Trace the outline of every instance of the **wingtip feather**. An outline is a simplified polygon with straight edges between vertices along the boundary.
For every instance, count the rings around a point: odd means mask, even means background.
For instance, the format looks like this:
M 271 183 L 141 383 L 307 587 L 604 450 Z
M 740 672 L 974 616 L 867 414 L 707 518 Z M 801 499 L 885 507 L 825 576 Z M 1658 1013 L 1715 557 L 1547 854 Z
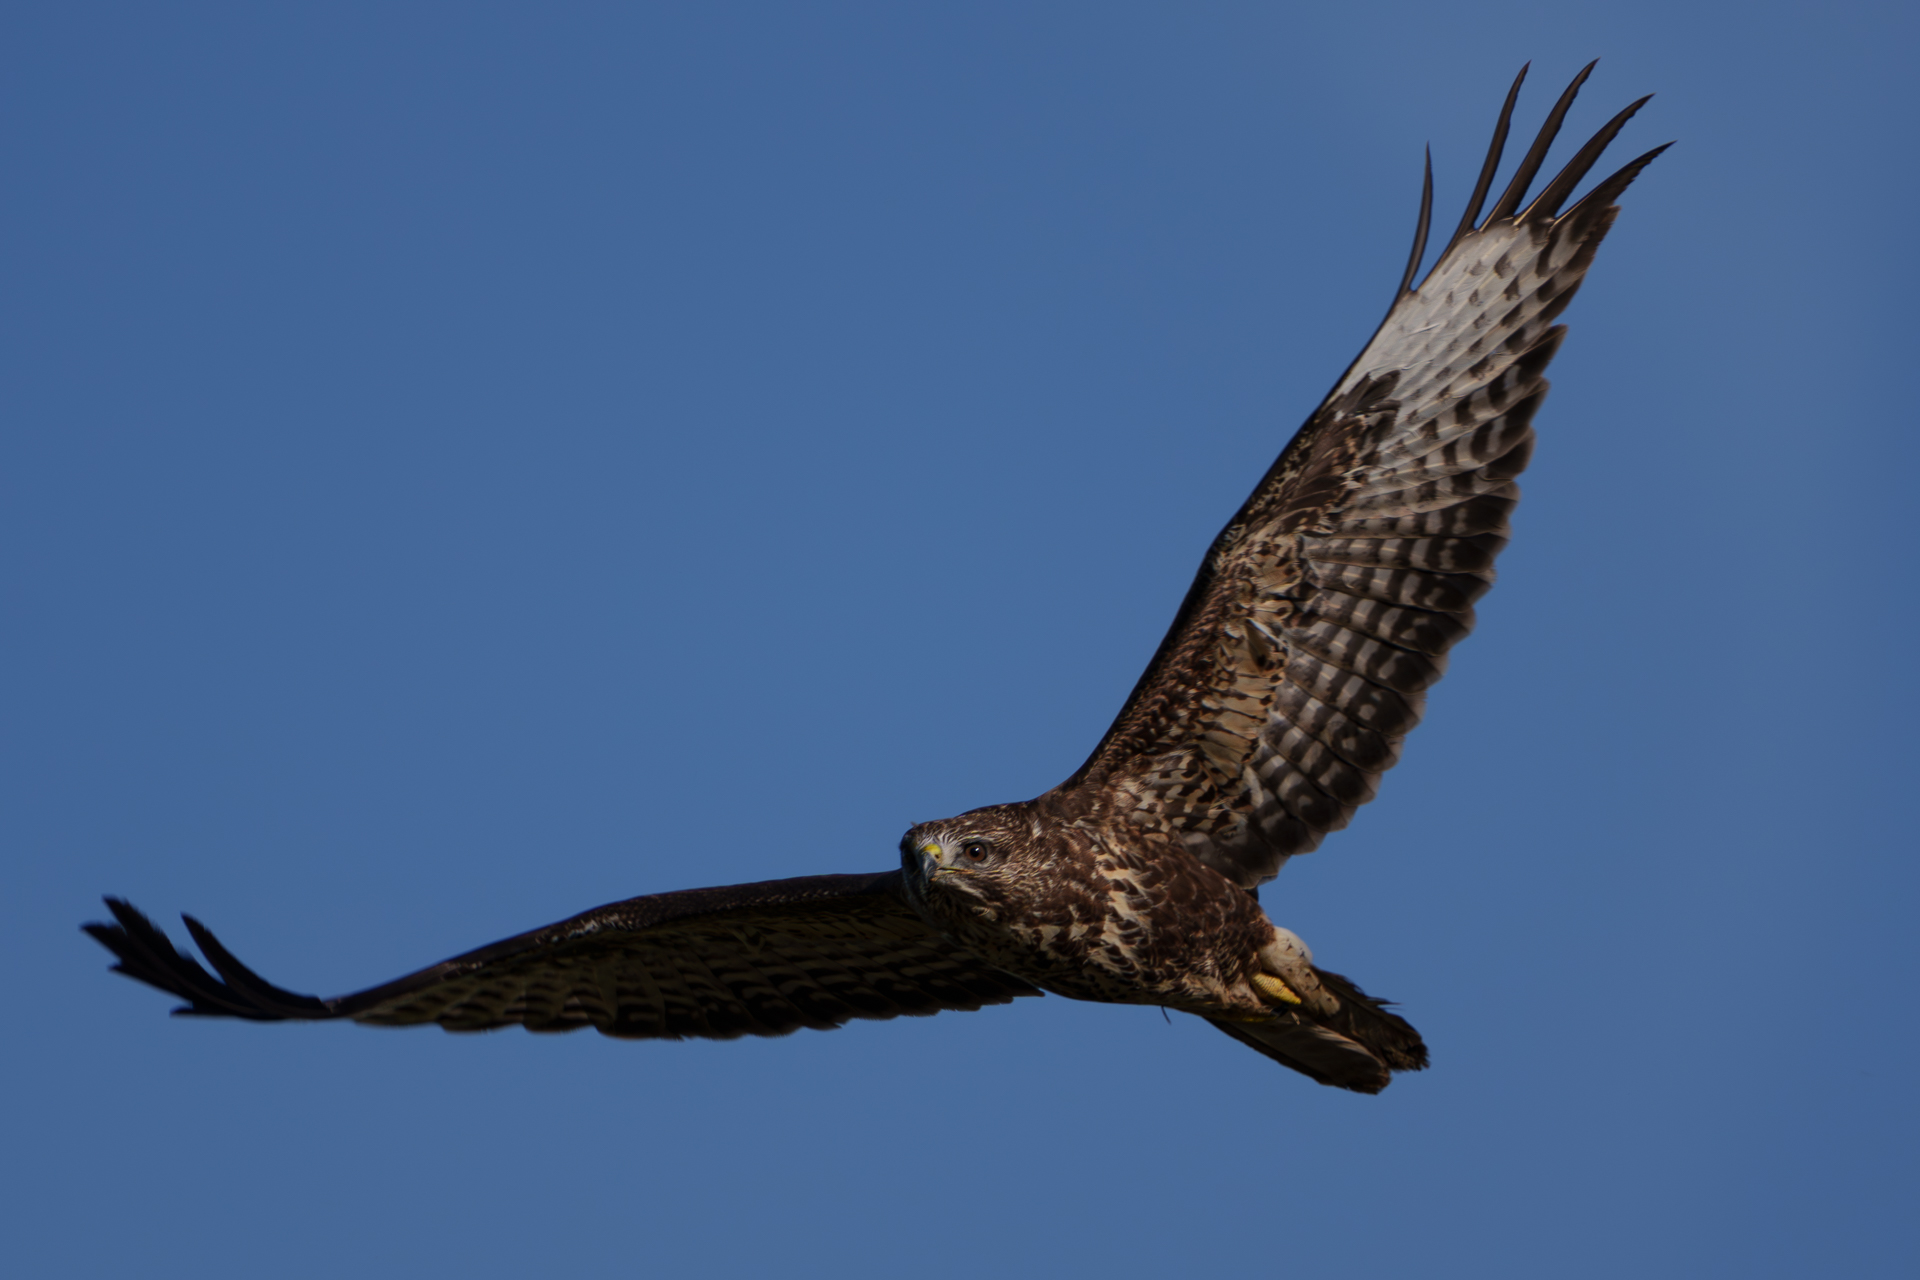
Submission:
M 1411 252 L 1396 295 L 1396 301 L 1411 291 L 1414 279 L 1421 261 L 1424 255 L 1430 229 L 1433 198 L 1433 181 L 1431 149 L 1429 145 L 1425 152 L 1422 195 L 1415 236 Z
M 1610 206 L 1613 202 L 1638 176 L 1655 159 L 1676 143 L 1669 141 L 1638 156 L 1597 184 L 1577 204 L 1560 216 L 1559 221 L 1573 219 Z
M 191 915 L 183 914 L 183 922 L 197 945 L 229 988 L 263 1013 L 282 1018 L 314 1020 L 338 1016 L 331 1006 L 317 998 L 288 991 L 264 980 L 233 956 L 209 929 Z
M 1442 256 L 1476 228 L 1478 218 L 1502 157 L 1518 95 L 1530 69 L 1530 61 L 1523 65 L 1509 89 L 1497 120 L 1495 130 L 1474 189 L 1460 222 L 1442 252 Z
M 110 969 L 189 1003 L 172 1011 L 177 1015 L 237 1017 L 252 1020 L 275 1020 L 287 1016 L 258 1006 L 233 987 L 222 982 L 191 957 L 181 952 L 149 918 L 125 899 L 109 895 L 102 898 L 117 923 L 89 922 L 80 928 L 117 957 Z M 198 924 L 188 918 L 190 931 Z
M 1627 106 L 1591 137 L 1561 171 L 1517 217 L 1517 221 L 1524 222 L 1537 217 L 1553 218 L 1578 184 L 1586 175 L 1625 125 L 1655 95 L 1647 94 Z
M 1580 90 L 1598 62 L 1596 58 L 1582 68 L 1556 102 L 1502 194 L 1487 216 L 1486 224 L 1514 215 L 1545 160 L 1547 154 Z

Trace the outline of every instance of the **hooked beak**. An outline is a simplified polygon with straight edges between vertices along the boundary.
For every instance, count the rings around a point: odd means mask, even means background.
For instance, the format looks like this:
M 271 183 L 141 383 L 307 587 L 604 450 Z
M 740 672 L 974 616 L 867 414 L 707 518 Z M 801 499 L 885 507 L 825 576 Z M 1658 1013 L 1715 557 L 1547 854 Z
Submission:
M 930 841 L 919 845 L 916 851 L 920 856 L 924 873 L 929 883 L 943 874 L 950 874 L 953 869 L 942 865 L 940 861 L 940 847 L 937 843 Z

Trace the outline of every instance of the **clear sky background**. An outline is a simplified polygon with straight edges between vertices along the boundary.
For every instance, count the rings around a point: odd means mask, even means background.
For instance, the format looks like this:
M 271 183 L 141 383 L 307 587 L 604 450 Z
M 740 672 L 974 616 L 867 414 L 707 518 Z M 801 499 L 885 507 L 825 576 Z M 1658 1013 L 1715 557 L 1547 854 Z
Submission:
M 10 6 L 0 18 L 0 542 L 5 546 L 0 961 L 9 977 L 0 1077 L 0 1268 L 15 1276 L 839 1275 L 1774 1276 L 1910 1274 L 1916 1250 L 1914 702 L 1915 18 L 1903 4 L 1096 4 Z M 1659 90 L 1614 155 L 1680 140 L 1639 182 L 1576 305 L 1500 583 L 1378 802 L 1266 892 L 1268 910 L 1424 1029 L 1435 1065 L 1372 1099 L 1315 1087 L 1191 1019 L 1059 1000 L 766 1041 L 682 1044 L 175 1020 L 76 929 L 114 891 L 172 927 L 190 909 L 270 979 L 331 996 L 611 899 L 681 887 L 888 867 L 906 824 L 1043 791 L 1078 766 L 1149 657 L 1209 539 L 1373 329 L 1400 273 L 1430 141 L 1443 231 L 1459 214 L 1509 78 L 1532 58 L 1521 135 L 1588 58 L 1603 57 L 1557 156 L 1640 93 Z

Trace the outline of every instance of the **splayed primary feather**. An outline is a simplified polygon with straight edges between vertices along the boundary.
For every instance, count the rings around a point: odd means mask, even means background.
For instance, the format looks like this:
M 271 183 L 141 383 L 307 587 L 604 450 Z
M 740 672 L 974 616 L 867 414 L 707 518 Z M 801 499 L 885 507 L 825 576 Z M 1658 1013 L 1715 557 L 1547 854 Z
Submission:
M 631 899 L 481 949 L 367 991 L 323 1001 L 265 983 L 190 917 L 187 925 L 216 974 L 183 955 L 131 905 L 109 898 L 117 923 L 84 926 L 119 958 L 118 970 L 187 1001 L 180 1013 L 266 1020 L 333 1019 L 478 1030 L 515 1023 L 540 1032 L 588 1027 L 631 1038 L 730 1037 L 991 1005 L 1048 989 L 1073 997 L 1181 1008 L 1318 1082 L 1368 1093 L 1428 1061 L 1418 1032 L 1346 978 L 1314 967 L 1302 944 L 1269 921 L 1253 891 L 1371 800 L 1492 579 L 1548 385 L 1543 374 L 1566 333 L 1553 322 L 1574 296 L 1617 212 L 1612 202 L 1663 147 L 1640 156 L 1558 212 L 1644 98 L 1611 119 L 1529 205 L 1524 200 L 1591 64 L 1570 85 L 1483 221 L 1525 69 L 1509 91 L 1466 212 L 1427 277 L 1416 287 L 1433 209 L 1429 158 L 1414 242 L 1391 309 L 1371 339 L 1215 541 L 1157 653 L 1094 753 L 1068 781 L 1030 802 L 992 807 L 910 831 L 899 872 L 770 882 Z

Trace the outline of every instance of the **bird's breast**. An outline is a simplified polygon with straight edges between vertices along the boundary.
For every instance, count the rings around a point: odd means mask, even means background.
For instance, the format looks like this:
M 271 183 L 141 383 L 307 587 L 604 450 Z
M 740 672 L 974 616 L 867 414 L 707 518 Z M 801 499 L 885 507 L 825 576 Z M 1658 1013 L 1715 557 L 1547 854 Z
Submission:
M 1260 949 L 1274 933 L 1255 899 L 1178 848 L 1151 846 L 1119 836 L 1083 836 L 1072 850 L 984 906 L 966 903 L 939 922 L 944 931 L 994 965 L 1057 994 L 1092 1001 L 1156 1004 L 1207 1014 L 1263 1009 L 1249 984 Z

